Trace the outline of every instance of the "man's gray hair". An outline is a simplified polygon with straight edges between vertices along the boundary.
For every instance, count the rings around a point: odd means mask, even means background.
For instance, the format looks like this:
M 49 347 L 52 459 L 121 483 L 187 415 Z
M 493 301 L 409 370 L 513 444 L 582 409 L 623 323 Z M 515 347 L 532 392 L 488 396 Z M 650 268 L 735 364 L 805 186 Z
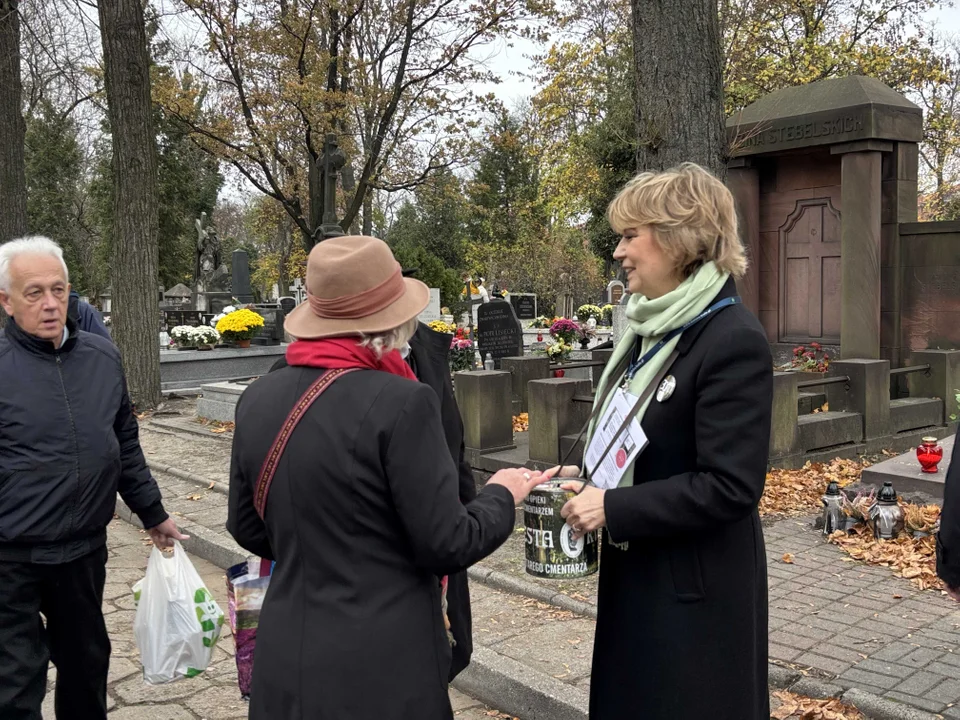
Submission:
M 69 272 L 63 257 L 63 252 L 60 246 L 49 238 L 42 236 L 27 236 L 12 240 L 0 245 L 0 291 L 8 292 L 10 285 L 10 263 L 18 256 L 27 254 L 38 255 L 48 255 L 56 258 L 60 261 L 63 271 L 65 280 L 69 283 Z

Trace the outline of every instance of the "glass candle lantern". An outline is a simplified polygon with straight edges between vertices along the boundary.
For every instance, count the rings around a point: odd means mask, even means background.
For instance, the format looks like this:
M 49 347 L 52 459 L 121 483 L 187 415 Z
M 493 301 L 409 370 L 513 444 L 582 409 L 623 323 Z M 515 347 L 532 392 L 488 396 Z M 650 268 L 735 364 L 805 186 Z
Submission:
M 938 472 L 938 465 L 941 461 L 943 456 L 943 449 L 936 438 L 932 437 L 923 437 L 921 443 L 915 451 L 923 473 L 934 473 Z
M 887 540 L 896 538 L 904 526 L 904 517 L 903 512 L 898 503 L 898 496 L 891 482 L 885 482 L 878 495 L 877 501 L 870 510 L 870 516 L 873 521 L 875 538 Z

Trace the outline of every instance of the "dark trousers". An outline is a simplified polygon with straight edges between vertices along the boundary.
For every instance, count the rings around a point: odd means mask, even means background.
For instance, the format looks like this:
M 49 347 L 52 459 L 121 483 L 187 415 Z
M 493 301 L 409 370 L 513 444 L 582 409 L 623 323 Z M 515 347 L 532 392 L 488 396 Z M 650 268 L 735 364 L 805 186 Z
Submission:
M 58 720 L 106 720 L 106 685 L 111 648 L 102 612 L 107 551 L 104 547 L 72 562 L 53 565 L 0 561 L 0 719 L 5 720 L 41 720 L 41 707 L 46 689 L 48 664 L 51 659 L 57 669 L 55 709 Z M 47 621 L 44 627 L 41 612 Z

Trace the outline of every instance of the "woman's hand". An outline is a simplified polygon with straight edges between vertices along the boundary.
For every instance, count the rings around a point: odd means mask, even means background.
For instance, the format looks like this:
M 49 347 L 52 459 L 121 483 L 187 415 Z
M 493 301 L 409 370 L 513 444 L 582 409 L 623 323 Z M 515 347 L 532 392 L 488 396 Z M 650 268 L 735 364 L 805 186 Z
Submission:
M 544 473 L 523 468 L 511 468 L 499 471 L 490 478 L 487 484 L 497 484 L 506 487 L 513 495 L 515 504 L 519 504 L 537 485 L 547 481 L 552 477 L 555 470 L 551 470 Z
M 571 527 L 574 534 L 574 538 L 579 539 L 587 532 L 593 531 L 605 526 L 604 495 L 606 491 L 592 486 L 581 489 L 583 484 L 579 482 L 569 482 L 561 484 L 562 489 L 580 493 L 567 502 L 561 510 L 561 515 Z

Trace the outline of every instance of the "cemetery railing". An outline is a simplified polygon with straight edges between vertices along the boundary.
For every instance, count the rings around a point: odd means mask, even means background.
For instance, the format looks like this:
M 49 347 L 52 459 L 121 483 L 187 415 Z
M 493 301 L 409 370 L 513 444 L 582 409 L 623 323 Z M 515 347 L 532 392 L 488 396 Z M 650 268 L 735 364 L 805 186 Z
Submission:
M 850 379 L 848 376 L 836 376 L 818 380 L 803 381 L 797 383 L 797 389 L 813 388 L 827 385 L 844 383 L 849 385 Z
M 923 365 L 909 366 L 891 369 L 889 373 L 893 376 L 922 372 L 928 376 L 931 374 L 931 365 L 927 364 L 921 364 Z
M 597 361 L 580 361 L 568 362 L 550 363 L 550 370 L 561 369 L 572 369 L 583 368 L 604 367 L 607 363 L 604 361 L 595 360 Z

